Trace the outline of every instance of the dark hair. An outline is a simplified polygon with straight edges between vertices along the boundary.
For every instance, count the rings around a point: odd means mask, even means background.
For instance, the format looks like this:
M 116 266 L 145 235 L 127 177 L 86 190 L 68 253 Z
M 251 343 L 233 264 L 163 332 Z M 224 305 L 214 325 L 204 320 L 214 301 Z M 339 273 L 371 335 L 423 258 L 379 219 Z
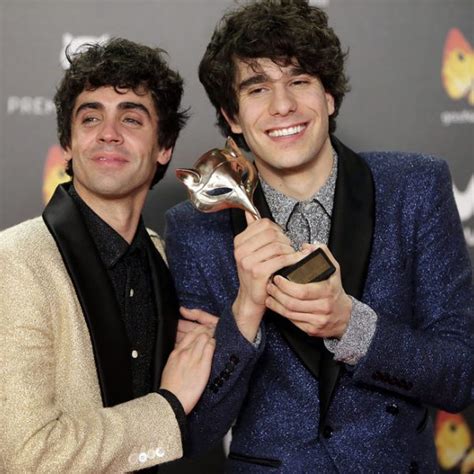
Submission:
M 252 2 L 226 14 L 216 28 L 199 66 L 199 77 L 209 98 L 216 110 L 217 124 L 224 136 L 230 135 L 244 148 L 249 149 L 242 136 L 233 134 L 220 109 L 224 110 L 230 118 L 234 118 L 238 112 L 238 102 L 235 88 L 236 58 L 245 61 L 252 65 L 252 60 L 259 58 L 269 58 L 281 67 L 297 63 L 305 72 L 320 79 L 326 91 L 334 97 L 335 111 L 329 118 L 329 133 L 335 132 L 336 126 L 336 118 L 345 93 L 349 90 L 347 78 L 344 73 L 344 61 L 347 54 L 342 52 L 339 39 L 328 25 L 326 13 L 304 0 L 263 0 Z
M 73 55 L 65 52 L 71 67 L 66 71 L 54 97 L 57 116 L 57 133 L 61 145 L 64 149 L 71 146 L 71 126 L 72 114 L 77 96 L 85 90 L 93 90 L 105 86 L 111 86 L 117 89 L 130 89 L 139 94 L 150 91 L 158 116 L 158 131 L 157 142 L 161 149 L 173 147 L 188 116 L 186 111 L 179 109 L 183 92 L 183 81 L 178 73 L 170 69 L 163 57 L 166 52 L 159 48 L 153 48 L 120 38 L 114 38 L 105 43 L 86 45 L 87 49 Z M 165 165 L 157 164 L 157 169 L 151 187 L 163 177 L 168 166 L 169 162 Z M 70 160 L 66 170 L 70 176 L 74 175 Z

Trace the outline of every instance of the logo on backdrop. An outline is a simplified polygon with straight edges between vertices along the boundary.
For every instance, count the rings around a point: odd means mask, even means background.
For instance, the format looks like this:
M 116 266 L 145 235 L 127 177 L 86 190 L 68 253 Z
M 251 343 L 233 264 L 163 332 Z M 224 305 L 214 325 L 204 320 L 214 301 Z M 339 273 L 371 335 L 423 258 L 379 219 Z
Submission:
M 457 205 L 461 220 L 464 226 L 464 233 L 467 243 L 470 247 L 474 247 L 474 229 L 468 225 L 468 221 L 472 220 L 474 216 L 474 175 L 472 175 L 465 190 L 459 190 L 454 183 L 453 188 L 454 196 Z
M 452 28 L 447 35 L 444 47 L 441 72 L 442 85 L 447 95 L 453 102 L 457 102 L 462 108 L 461 110 L 443 111 L 441 114 L 441 121 L 444 126 L 447 126 L 459 124 L 474 123 L 474 111 L 472 107 L 474 106 L 474 51 L 469 42 L 458 28 Z
M 463 415 L 448 413 L 441 410 L 437 412 L 435 422 L 435 442 L 437 453 L 438 461 L 443 471 L 467 473 L 474 472 L 474 441 L 470 427 Z
M 40 96 L 9 96 L 7 99 L 7 115 L 38 116 L 54 115 L 55 111 L 55 107 L 52 98 Z M 69 66 L 65 53 L 66 49 L 70 44 L 69 51 L 72 54 L 76 53 L 85 48 L 89 44 L 106 42 L 109 38 L 109 34 L 104 34 L 97 36 L 74 36 L 69 33 L 65 33 L 62 37 L 61 51 L 59 57 L 62 67 L 66 70 Z
M 42 190 L 43 202 L 46 206 L 58 184 L 71 180 L 70 177 L 66 174 L 65 167 L 66 164 L 61 147 L 58 145 L 54 145 L 49 148 L 43 171 L 43 185 Z
M 109 40 L 110 36 L 107 34 L 103 34 L 100 36 L 74 36 L 69 33 L 64 33 L 62 39 L 62 48 L 60 52 L 60 61 L 63 69 L 69 69 L 69 63 L 66 56 L 66 48 L 70 55 L 77 53 L 84 49 L 86 49 L 89 44 L 103 43 Z
M 309 3 L 309 4 L 320 8 L 322 7 L 326 7 L 329 5 L 330 1 L 331 0 L 310 0 Z

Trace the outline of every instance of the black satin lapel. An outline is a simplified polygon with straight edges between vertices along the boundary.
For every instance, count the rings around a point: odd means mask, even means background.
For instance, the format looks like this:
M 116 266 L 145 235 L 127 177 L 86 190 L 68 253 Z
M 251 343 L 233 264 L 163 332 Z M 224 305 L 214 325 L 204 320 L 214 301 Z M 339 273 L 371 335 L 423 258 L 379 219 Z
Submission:
M 288 344 L 297 355 L 303 364 L 311 373 L 314 377 L 319 378 L 321 353 L 326 350 L 320 339 L 312 338 L 292 324 L 290 321 L 268 310 L 265 315 L 265 319 L 273 322 L 285 339 Z M 262 216 L 274 220 L 260 184 L 259 182 L 254 193 L 253 201 Z M 244 230 L 247 226 L 244 211 L 237 209 L 231 209 L 231 219 L 234 235 L 236 235 Z
M 173 349 L 176 336 L 177 326 L 179 315 L 179 306 L 175 290 L 169 270 L 161 256 L 150 239 L 149 245 L 147 247 L 148 259 L 152 277 L 154 295 L 157 312 L 157 335 L 155 349 L 155 355 L 153 377 L 153 390 L 157 390 L 160 385 L 162 371 L 170 354 Z
M 43 213 L 43 218 L 57 245 L 74 286 L 89 330 L 93 349 L 103 404 L 107 407 L 133 399 L 129 344 L 112 285 L 94 244 L 83 222 L 80 212 L 67 191 L 69 185 L 59 185 Z
M 343 286 L 346 292 L 359 300 L 362 296 L 370 255 L 374 224 L 375 207 L 374 186 L 371 171 L 361 157 L 345 146 L 333 136 L 332 143 L 338 155 L 338 170 L 329 243 L 329 248 L 340 265 Z M 325 353 L 321 361 L 320 390 L 320 401 L 321 419 L 323 420 L 328 408 L 332 395 L 340 373 L 341 365 L 334 361 L 331 354 Z
M 367 271 L 372 243 L 375 214 L 375 190 L 371 171 L 363 159 L 332 136 L 332 143 L 339 157 L 338 170 L 331 228 L 329 240 L 329 248 L 340 265 L 341 269 L 343 287 L 347 293 L 358 299 L 362 297 Z
M 259 181 L 255 190 L 253 198 L 253 202 L 260 214 L 263 219 L 265 217 L 273 220 L 271 212 L 267 203 L 261 186 Z M 234 236 L 242 232 L 247 226 L 244 210 L 233 208 L 230 210 L 232 227 Z

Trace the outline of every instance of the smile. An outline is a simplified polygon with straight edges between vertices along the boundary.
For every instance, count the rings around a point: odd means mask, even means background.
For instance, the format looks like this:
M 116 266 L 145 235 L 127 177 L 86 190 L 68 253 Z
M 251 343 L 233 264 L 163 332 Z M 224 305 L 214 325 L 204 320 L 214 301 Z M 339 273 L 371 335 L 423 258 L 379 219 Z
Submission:
M 268 132 L 267 132 L 270 137 L 284 137 L 288 136 L 295 135 L 303 131 L 306 127 L 306 125 L 295 125 L 297 126 L 293 126 L 286 128 L 274 129 Z
M 120 163 L 128 161 L 124 158 L 119 156 L 99 156 L 95 158 L 95 161 L 113 163 Z

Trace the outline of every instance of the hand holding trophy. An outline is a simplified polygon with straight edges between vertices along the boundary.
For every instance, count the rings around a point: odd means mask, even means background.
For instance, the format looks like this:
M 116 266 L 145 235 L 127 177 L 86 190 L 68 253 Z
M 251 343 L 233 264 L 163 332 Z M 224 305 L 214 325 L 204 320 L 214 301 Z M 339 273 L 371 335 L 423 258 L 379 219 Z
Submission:
M 230 208 L 238 208 L 249 212 L 257 219 L 261 218 L 260 213 L 253 203 L 253 195 L 258 181 L 257 172 L 253 164 L 245 158 L 233 139 L 229 137 L 223 149 L 213 149 L 207 152 L 199 158 L 192 169 L 180 168 L 176 170 L 177 177 L 187 187 L 190 200 L 199 211 L 206 212 L 215 212 Z M 276 272 L 289 280 L 298 283 L 307 283 L 325 280 L 335 271 L 335 267 L 322 249 L 318 248 L 296 264 L 284 268 Z

